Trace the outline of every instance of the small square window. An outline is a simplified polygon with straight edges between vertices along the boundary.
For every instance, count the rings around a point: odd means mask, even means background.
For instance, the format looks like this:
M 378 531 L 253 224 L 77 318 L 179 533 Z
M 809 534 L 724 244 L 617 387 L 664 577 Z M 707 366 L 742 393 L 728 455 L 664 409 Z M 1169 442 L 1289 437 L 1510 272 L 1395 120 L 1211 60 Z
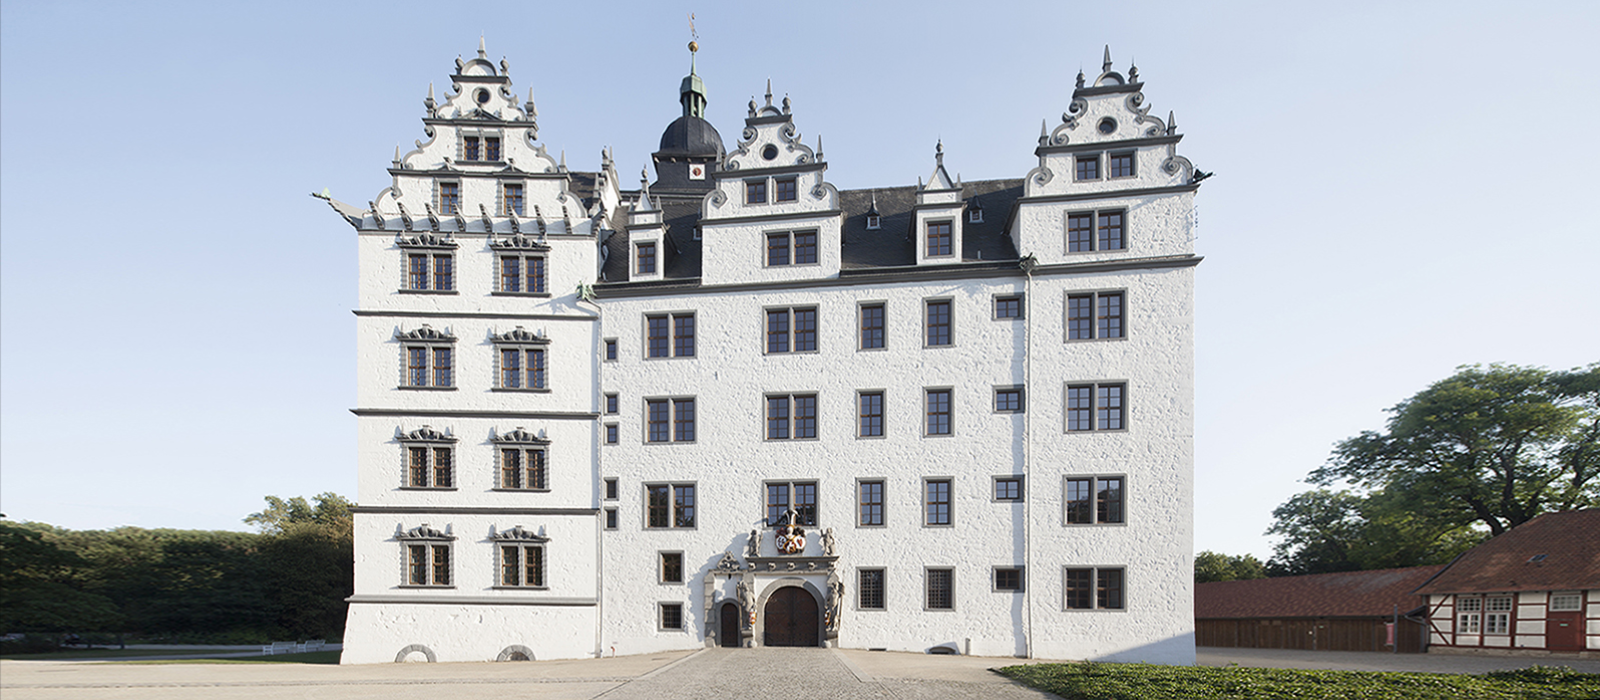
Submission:
M 968 210 L 968 223 L 981 223 L 984 221 L 983 214 L 983 210 L 979 208 L 973 208 Z
M 1020 567 L 994 568 L 994 589 L 999 592 L 1022 592 L 1024 583 L 1023 569 Z
M 659 583 L 680 583 L 684 582 L 683 557 L 682 552 L 659 552 Z
M 604 511 L 604 525 L 605 529 L 612 530 L 618 529 L 618 524 L 619 520 L 618 513 L 618 509 L 614 508 L 609 508 Z
M 994 296 L 994 315 L 997 320 L 1012 319 L 1021 319 L 1023 315 L 1022 297 L 1018 295 Z
M 1111 178 L 1131 177 L 1135 174 L 1134 169 L 1134 153 L 1130 152 L 1124 153 L 1114 153 L 1109 156 L 1109 174 Z
M 765 203 L 767 200 L 767 185 L 765 180 L 749 181 L 745 182 L 746 196 L 746 204 L 754 204 Z
M 995 411 L 1003 413 L 1019 413 L 1024 411 L 1023 391 L 1022 387 L 1008 387 L 1006 388 L 996 388 L 995 393 Z
M 615 414 L 619 413 L 619 395 L 615 393 L 607 393 L 605 396 L 605 413 L 610 414 Z
M 783 178 L 775 180 L 775 202 L 797 201 L 797 180 L 794 178 Z
M 659 608 L 660 612 L 660 629 L 665 630 L 683 630 L 683 607 L 681 603 L 662 603 Z
M 1100 179 L 1100 153 L 1079 155 L 1075 157 L 1075 179 L 1080 181 Z
M 994 500 L 999 501 L 1021 501 L 1023 495 L 1022 476 L 1006 476 L 1004 477 L 996 477 L 994 481 Z
M 619 440 L 619 427 L 617 423 L 607 423 L 604 427 L 605 432 L 604 437 L 606 444 L 618 444 Z
M 618 343 L 616 339 L 612 338 L 604 339 L 604 359 L 607 361 L 614 361 L 618 359 Z
M 607 500 L 617 500 L 619 496 L 619 482 L 617 478 L 613 477 L 604 479 L 604 498 Z
M 881 230 L 881 216 L 874 214 L 866 216 L 865 225 L 867 230 Z

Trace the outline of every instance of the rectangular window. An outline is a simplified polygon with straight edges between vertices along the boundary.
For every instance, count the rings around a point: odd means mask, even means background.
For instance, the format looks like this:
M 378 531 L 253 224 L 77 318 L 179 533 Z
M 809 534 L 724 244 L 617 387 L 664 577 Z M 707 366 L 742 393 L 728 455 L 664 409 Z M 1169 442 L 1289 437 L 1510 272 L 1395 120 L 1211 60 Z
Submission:
M 925 607 L 930 610 L 954 610 L 953 569 L 943 568 L 928 568 L 926 572 L 926 592 Z
M 1067 340 L 1111 339 L 1124 337 L 1124 293 L 1119 291 L 1076 294 L 1068 295 L 1067 314 Z
M 546 462 L 546 454 L 543 449 L 503 448 L 501 452 L 501 476 L 499 488 L 514 490 L 548 490 Z
M 1024 411 L 1023 392 L 1022 387 L 1007 387 L 995 389 L 995 411 L 1005 413 L 1018 413 Z
M 485 137 L 485 160 L 490 161 L 497 161 L 501 160 L 501 140 L 497 137 Z
M 884 522 L 884 482 L 877 480 L 872 481 L 862 481 L 858 483 L 859 507 L 858 526 L 882 526 Z
M 496 291 L 504 293 L 524 293 L 541 294 L 546 293 L 546 265 L 544 257 L 537 256 L 503 255 L 499 257 L 500 277 L 500 287 Z
M 448 291 L 453 289 L 453 257 L 449 255 L 435 254 L 433 258 L 434 266 L 434 291 Z
M 1125 498 L 1124 478 L 1119 476 L 1089 476 L 1085 477 L 1070 477 L 1066 479 L 1065 508 L 1065 522 L 1069 524 L 1119 524 L 1125 522 Z
M 794 178 L 781 178 L 774 181 L 775 191 L 774 189 L 775 202 L 797 201 L 797 180 Z
M 1022 497 L 1022 476 L 1009 476 L 1007 477 L 996 477 L 994 481 L 994 500 L 999 501 L 1020 501 Z
M 615 393 L 606 393 L 604 396 L 604 412 L 607 414 L 615 414 L 619 413 L 620 405 L 619 395 Z
M 1080 181 L 1087 180 L 1100 180 L 1100 153 L 1079 155 L 1075 157 L 1075 179 Z
M 1067 390 L 1067 431 L 1100 431 L 1121 430 L 1125 428 L 1125 384 L 1119 383 L 1068 385 Z
M 1582 595 L 1574 593 L 1564 593 L 1562 594 L 1552 594 L 1549 603 L 1549 610 L 1553 612 L 1564 611 L 1576 611 L 1581 610 L 1582 602 Z
M 677 399 L 656 399 L 646 400 L 648 420 L 647 441 L 653 443 L 676 442 L 693 442 L 695 438 L 695 407 L 693 398 L 681 398 Z
M 618 529 L 619 523 L 618 509 L 614 508 L 607 508 L 604 512 L 604 525 L 605 529 L 612 530 Z
M 767 414 L 766 440 L 799 439 L 816 439 L 817 402 L 815 395 L 766 396 Z
M 788 232 L 767 234 L 767 266 L 784 266 L 791 264 L 790 253 L 790 237 Z
M 407 255 L 406 289 L 412 291 L 453 291 L 453 255 L 446 253 L 412 253 Z
M 858 397 L 858 437 L 880 437 L 884 436 L 883 413 L 884 407 L 883 402 L 884 396 L 883 392 L 861 392 Z
M 859 569 L 858 574 L 858 608 L 866 610 L 885 610 L 885 571 L 881 569 Z
M 817 522 L 817 484 L 813 480 L 803 482 L 770 482 L 766 484 L 766 504 L 767 524 L 773 528 L 786 523 L 785 514 L 792 508 L 796 515 L 795 524 L 805 526 L 815 526 Z
M 409 346 L 405 348 L 407 360 L 407 386 L 443 388 L 453 386 L 453 357 L 452 348 L 440 346 Z
M 681 603 L 662 603 L 660 606 L 660 626 L 662 630 L 682 630 L 684 625 L 683 620 L 683 607 Z
M 656 273 L 657 267 L 656 245 L 652 242 L 643 242 L 636 244 L 636 264 L 635 273 L 642 275 L 651 275 Z
M 767 199 L 767 185 L 765 180 L 749 181 L 745 182 L 746 196 L 746 204 L 752 204 L 766 203 Z
M 544 349 L 514 348 L 500 348 L 500 389 L 531 389 L 540 390 L 547 389 L 546 353 Z
M 603 356 L 606 361 L 614 361 L 618 359 L 618 344 L 616 339 L 608 338 L 603 341 L 604 346 L 603 351 Z
M 604 498 L 607 500 L 617 500 L 619 496 L 619 483 L 618 478 L 604 478 Z
M 817 246 L 817 231 L 798 231 L 793 234 L 794 257 L 794 264 L 799 265 L 814 264 L 818 263 Z
M 453 486 L 453 450 L 449 447 L 409 446 L 406 451 L 408 457 L 407 486 L 414 488 L 449 488 Z
M 690 313 L 646 315 L 647 356 L 652 358 L 669 357 L 692 357 L 695 353 L 695 315 Z
M 460 191 L 459 183 L 440 182 L 438 186 L 439 198 L 439 210 L 442 215 L 454 215 L 461 212 Z
M 861 349 L 880 349 L 885 347 L 885 306 L 880 303 L 862 305 L 859 312 L 860 316 L 859 341 Z
M 818 263 L 818 253 L 817 244 L 818 234 L 815 230 L 767 233 L 767 265 L 771 267 L 793 265 L 809 265 Z
M 606 444 L 618 444 L 619 440 L 619 426 L 615 423 L 607 423 L 604 428 L 604 435 Z
M 1114 153 L 1109 155 L 1108 162 L 1109 175 L 1113 178 L 1130 177 L 1134 175 L 1134 153 L 1130 152 L 1123 153 Z
M 953 236 L 952 231 L 952 223 L 948 221 L 941 222 L 928 222 L 926 233 L 926 249 L 925 256 L 930 257 L 936 257 L 951 256 Z
M 952 435 L 951 406 L 951 399 L 952 389 L 928 389 L 925 394 L 925 434 L 930 436 L 937 435 Z
M 504 214 L 525 215 L 524 204 L 524 188 L 522 184 L 504 183 L 502 187 Z
M 947 479 L 930 479 L 924 481 L 925 493 L 925 526 L 946 526 L 952 523 L 951 481 Z
M 1063 608 L 1070 610 L 1088 610 L 1097 609 L 1120 610 L 1125 608 L 1124 591 L 1124 570 L 1120 568 L 1066 568 L 1065 572 Z
M 694 484 L 655 484 L 646 486 L 647 504 L 647 528 L 695 528 L 696 488 Z
M 450 586 L 450 546 L 446 544 L 409 544 L 407 548 L 407 567 L 406 584 L 417 586 Z
M 477 137 L 465 137 L 463 140 L 462 159 L 468 161 L 477 161 L 481 159 L 481 140 Z
M 994 590 L 1002 592 L 1022 592 L 1024 583 L 1023 569 L 1020 567 L 994 568 Z
M 680 583 L 684 582 L 683 556 L 682 552 L 659 552 L 659 565 L 658 570 L 660 583 Z
M 1485 606 L 1488 612 L 1484 616 L 1484 633 L 1504 635 L 1509 633 L 1510 612 L 1512 608 L 1512 597 L 1498 597 L 1496 598 L 1488 598 Z
M 500 586 L 509 587 L 530 587 L 541 588 L 545 586 L 545 573 L 544 548 L 539 545 L 519 545 L 504 545 L 500 546 L 501 564 Z
M 811 308 L 767 309 L 766 353 L 771 354 L 794 352 L 815 352 L 817 348 L 817 309 Z
M 695 438 L 695 403 L 693 399 L 673 399 L 673 438 L 675 442 L 693 442 Z
M 1006 296 L 995 296 L 994 301 L 994 315 L 996 320 L 1009 319 L 1019 319 L 1023 317 L 1022 297 L 1018 295 L 1010 295 Z
M 951 300 L 928 300 L 926 304 L 926 345 L 931 347 L 940 346 L 947 346 L 952 344 Z
M 1125 248 L 1124 226 L 1125 222 L 1125 210 L 1111 210 L 1099 212 L 1073 212 L 1067 214 L 1067 252 L 1086 252 L 1098 250 L 1120 250 Z

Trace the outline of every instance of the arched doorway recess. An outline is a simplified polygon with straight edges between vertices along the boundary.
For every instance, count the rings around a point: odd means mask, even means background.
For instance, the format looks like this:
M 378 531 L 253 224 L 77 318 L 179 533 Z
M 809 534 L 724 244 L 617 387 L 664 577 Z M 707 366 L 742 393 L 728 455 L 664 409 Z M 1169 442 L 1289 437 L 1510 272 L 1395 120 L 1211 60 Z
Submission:
M 767 600 L 764 610 L 764 646 L 819 647 L 819 632 L 821 625 L 818 602 L 810 592 L 800 586 L 786 586 L 773 592 Z

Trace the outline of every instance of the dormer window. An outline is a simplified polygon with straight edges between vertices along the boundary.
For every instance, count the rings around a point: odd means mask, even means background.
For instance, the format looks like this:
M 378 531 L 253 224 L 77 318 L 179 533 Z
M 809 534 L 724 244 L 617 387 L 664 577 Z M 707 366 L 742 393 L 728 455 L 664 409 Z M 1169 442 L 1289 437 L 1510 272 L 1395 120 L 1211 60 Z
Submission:
M 796 201 L 797 197 L 797 182 L 795 178 L 783 178 L 775 180 L 775 202 L 787 202 Z
M 952 242 L 952 224 L 949 220 L 941 222 L 929 222 L 927 226 L 926 249 L 926 256 L 931 257 L 949 256 L 953 255 Z
M 983 210 L 975 205 L 974 207 L 968 210 L 968 223 L 983 223 Z
M 866 230 L 881 230 L 881 215 L 869 214 L 866 218 Z
M 657 265 L 656 245 L 652 242 L 638 243 L 636 249 L 636 274 L 645 275 L 652 275 L 656 273 Z
M 746 204 L 754 204 L 765 203 L 767 200 L 767 184 L 765 180 L 749 181 L 745 182 L 746 194 Z

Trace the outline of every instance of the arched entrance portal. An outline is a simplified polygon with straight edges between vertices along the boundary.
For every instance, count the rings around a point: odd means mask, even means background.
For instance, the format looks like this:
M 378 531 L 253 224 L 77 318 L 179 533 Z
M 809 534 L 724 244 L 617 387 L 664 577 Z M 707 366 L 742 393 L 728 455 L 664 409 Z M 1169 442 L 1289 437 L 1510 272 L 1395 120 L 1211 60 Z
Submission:
M 741 612 L 738 604 L 728 600 L 721 605 L 719 616 L 720 621 L 719 632 L 719 642 L 722 647 L 736 648 L 741 646 L 740 623 Z
M 766 604 L 764 611 L 764 646 L 818 647 L 819 643 L 820 620 L 818 603 L 811 593 L 798 586 L 786 586 L 773 592 Z

